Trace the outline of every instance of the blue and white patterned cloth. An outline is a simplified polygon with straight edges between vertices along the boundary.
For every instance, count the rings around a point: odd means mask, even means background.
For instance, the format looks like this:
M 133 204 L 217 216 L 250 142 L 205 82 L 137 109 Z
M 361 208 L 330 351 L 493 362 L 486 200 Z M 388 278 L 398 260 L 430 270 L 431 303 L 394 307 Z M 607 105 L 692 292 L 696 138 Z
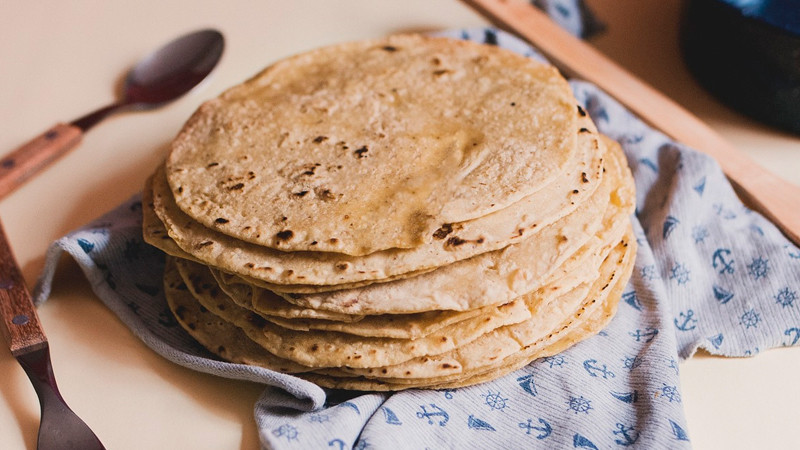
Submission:
M 541 359 L 501 379 L 471 387 L 441 391 L 413 390 L 396 393 L 353 393 L 324 390 L 301 379 L 258 368 L 217 361 L 184 333 L 168 311 L 161 288 L 162 255 L 141 241 L 141 201 L 136 197 L 105 216 L 53 243 L 36 294 L 38 302 L 46 300 L 60 255 L 66 251 L 80 264 L 98 296 L 150 347 L 172 361 L 199 371 L 268 384 L 254 408 L 263 447 L 283 449 L 405 448 L 414 449 L 463 448 L 614 448 L 635 445 L 642 448 L 686 448 L 690 445 L 679 384 L 679 361 L 692 355 L 700 347 L 715 355 L 746 356 L 774 347 L 797 345 L 800 339 L 800 252 L 766 219 L 742 205 L 715 161 L 674 142 L 648 127 L 597 88 L 577 80 L 571 84 L 576 96 L 603 132 L 622 144 L 635 178 L 637 190 L 637 212 L 634 226 L 639 248 L 633 276 L 625 290 L 617 315 L 604 331 L 558 355 Z M 536 58 L 532 48 L 505 33 L 484 29 L 452 32 L 452 36 L 494 43 Z

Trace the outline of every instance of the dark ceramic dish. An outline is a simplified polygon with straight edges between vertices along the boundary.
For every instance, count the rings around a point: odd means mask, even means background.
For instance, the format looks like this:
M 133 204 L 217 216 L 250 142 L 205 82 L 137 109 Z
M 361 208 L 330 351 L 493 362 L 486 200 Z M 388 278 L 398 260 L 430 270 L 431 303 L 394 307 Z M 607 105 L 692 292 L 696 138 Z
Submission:
M 689 69 L 703 86 L 722 101 L 744 114 L 766 123 L 800 134 L 800 0 L 686 0 L 681 35 L 681 46 Z

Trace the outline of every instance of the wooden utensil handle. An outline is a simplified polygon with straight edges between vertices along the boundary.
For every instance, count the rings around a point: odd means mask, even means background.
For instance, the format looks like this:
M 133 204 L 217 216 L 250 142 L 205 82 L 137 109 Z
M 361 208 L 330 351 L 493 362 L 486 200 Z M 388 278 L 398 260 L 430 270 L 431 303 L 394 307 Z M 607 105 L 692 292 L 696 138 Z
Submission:
M 1 223 L 0 224 L 0 315 L 1 329 L 13 355 L 24 354 L 47 345 L 47 340 L 43 331 L 30 294 L 23 277 L 14 257 Z
M 659 129 L 674 139 L 715 158 L 738 191 L 744 201 L 774 222 L 791 241 L 800 246 L 800 188 L 771 173 L 754 162 L 699 119 L 681 106 L 634 76 L 589 45 L 565 31 L 528 2 L 509 0 L 463 0 L 499 26 L 520 36 L 532 43 L 558 67 L 570 75 L 575 75 L 600 87 L 654 127 Z
M 81 140 L 83 133 L 81 129 L 73 125 L 60 123 L 35 138 L 12 152 L 0 160 L 0 199 L 12 192 L 31 177 L 77 145 Z

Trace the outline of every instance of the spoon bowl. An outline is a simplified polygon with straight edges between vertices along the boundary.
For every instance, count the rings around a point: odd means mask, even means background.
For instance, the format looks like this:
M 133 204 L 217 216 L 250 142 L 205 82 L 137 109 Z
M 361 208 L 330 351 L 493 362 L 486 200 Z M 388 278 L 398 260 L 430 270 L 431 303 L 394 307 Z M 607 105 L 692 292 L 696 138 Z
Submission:
M 208 76 L 221 57 L 224 45 L 224 39 L 220 32 L 209 28 L 180 37 L 145 58 L 130 71 L 125 83 L 124 96 L 126 102 L 141 104 L 145 107 L 154 107 L 179 97 L 192 89 Z
M 121 98 L 116 102 L 88 114 L 67 124 L 61 123 L 56 125 L 27 143 L 0 159 L 0 200 L 12 192 L 37 173 L 77 146 L 85 132 L 111 114 L 123 110 L 143 110 L 161 106 L 184 95 L 205 80 L 220 60 L 224 49 L 224 38 L 220 32 L 212 29 L 205 29 L 184 35 L 172 41 L 146 57 L 130 70 L 125 81 Z
M 155 108 L 176 99 L 185 94 L 201 83 L 212 71 L 220 59 L 224 48 L 224 39 L 221 33 L 211 28 L 194 32 L 177 38 L 146 57 L 130 70 L 125 80 L 121 99 L 117 102 L 86 115 L 70 123 L 85 132 L 107 116 L 122 109 L 142 110 Z

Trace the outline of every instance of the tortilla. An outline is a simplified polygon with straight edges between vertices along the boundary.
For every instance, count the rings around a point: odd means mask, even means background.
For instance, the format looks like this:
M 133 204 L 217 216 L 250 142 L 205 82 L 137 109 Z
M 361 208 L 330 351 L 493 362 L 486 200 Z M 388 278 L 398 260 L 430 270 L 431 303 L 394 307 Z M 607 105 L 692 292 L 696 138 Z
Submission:
M 568 85 L 555 68 L 495 46 L 417 35 L 398 35 L 380 39 L 347 43 L 314 50 L 275 63 L 256 76 L 201 106 L 171 144 L 166 173 L 178 206 L 195 221 L 239 240 L 283 251 L 325 251 L 357 256 L 395 248 L 415 248 L 428 241 L 442 225 L 469 221 L 503 209 L 550 184 L 564 171 L 575 152 L 577 106 Z
M 491 304 L 501 304 L 542 286 L 545 279 L 579 251 L 592 252 L 620 238 L 634 206 L 633 199 L 625 194 L 633 189 L 632 179 L 626 172 L 624 157 L 618 149 L 611 149 L 605 159 L 607 169 L 602 184 L 591 198 L 577 210 L 541 231 L 535 238 L 527 239 L 498 251 L 489 252 L 448 265 L 428 273 L 391 282 L 375 284 L 360 288 L 313 294 L 281 294 L 288 301 L 302 307 L 348 314 L 394 314 L 446 309 L 461 311 L 473 309 Z M 604 234 L 599 240 L 591 240 L 593 235 Z M 581 267 L 573 266 L 570 270 L 580 271 Z
M 624 238 L 611 250 L 601 266 L 599 275 L 574 289 L 556 296 L 548 295 L 547 288 L 543 288 L 535 295 L 526 297 L 526 303 L 532 315 L 527 321 L 498 328 L 476 340 L 451 352 L 416 359 L 397 366 L 381 368 L 377 371 L 354 369 L 343 367 L 338 370 L 367 376 L 379 374 L 381 379 L 396 383 L 414 383 L 413 379 L 423 378 L 427 381 L 436 376 L 441 367 L 461 367 L 460 373 L 468 372 L 495 365 L 496 361 L 510 357 L 524 350 L 528 346 L 559 330 L 570 326 L 574 318 L 600 303 L 608 295 L 611 284 L 619 282 L 626 283 L 631 271 L 627 264 L 632 258 L 633 247 L 629 247 L 630 235 Z
M 210 351 L 226 360 L 263 367 L 286 373 L 296 373 L 313 370 L 277 357 L 265 351 L 254 342 L 248 339 L 244 333 L 228 322 L 221 319 L 201 306 L 194 298 L 181 278 L 174 264 L 169 261 L 165 266 L 164 279 L 164 289 L 166 300 L 178 323 L 196 340 Z
M 266 320 L 284 328 L 300 331 L 320 330 L 344 332 L 360 336 L 414 339 L 428 335 L 445 327 L 488 312 L 489 307 L 470 311 L 430 311 L 416 314 L 402 315 L 351 316 L 342 314 L 326 316 L 327 312 L 304 308 L 290 304 L 277 295 L 263 295 L 260 301 L 256 303 L 231 299 L 240 307 L 254 311 Z M 231 293 L 223 287 L 216 291 L 215 280 L 206 266 L 177 258 L 171 258 L 174 262 L 186 284 L 193 287 L 191 291 L 205 291 L 213 297 L 219 296 L 220 291 L 231 297 Z
M 524 323 L 512 326 L 518 328 L 512 332 L 521 332 L 527 337 L 516 345 L 520 346 L 517 351 L 510 351 L 501 344 L 496 343 L 497 338 L 510 332 L 507 327 L 498 329 L 486 336 L 456 351 L 430 358 L 415 360 L 428 365 L 428 369 L 416 371 L 421 377 L 413 378 L 415 372 L 411 369 L 412 361 L 397 367 L 379 368 L 368 376 L 354 377 L 340 373 L 344 370 L 353 373 L 365 373 L 348 369 L 308 373 L 300 376 L 324 387 L 340 389 L 383 391 L 415 388 L 438 389 L 467 386 L 497 378 L 525 366 L 535 359 L 557 353 L 599 332 L 613 317 L 622 294 L 632 271 L 636 245 L 631 232 L 621 245 L 624 255 L 621 260 L 614 260 L 608 266 L 612 271 L 598 279 L 586 301 L 570 316 L 549 332 L 542 333 Z M 398 373 L 400 377 L 390 378 L 391 373 Z M 441 375 L 429 376 L 438 371 Z
M 168 255 L 163 282 L 168 303 L 180 325 L 204 347 L 226 360 L 291 373 L 325 387 L 385 391 L 466 386 L 497 378 L 597 333 L 611 319 L 633 269 L 636 246 L 629 218 L 635 207 L 634 183 L 619 144 L 601 135 L 554 68 L 492 46 L 412 34 L 325 47 L 280 61 L 200 107 L 171 144 L 168 157 L 148 180 L 143 197 L 143 237 Z
M 204 226 L 182 212 L 177 206 L 160 167 L 153 179 L 153 204 L 156 215 L 163 223 L 169 235 L 182 250 L 194 259 L 246 278 L 248 282 L 261 285 L 275 291 L 298 292 L 309 286 L 330 290 L 361 286 L 376 281 L 388 281 L 411 276 L 482 253 L 503 248 L 512 243 L 532 238 L 544 227 L 575 210 L 592 195 L 601 183 L 604 146 L 587 117 L 581 118 L 582 132 L 577 132 L 581 159 L 555 182 L 554 187 L 524 198 L 510 207 L 471 221 L 444 226 L 434 234 L 439 237 L 418 248 L 406 250 L 387 250 L 360 257 L 321 252 L 297 252 L 287 253 L 241 241 Z M 162 239 L 145 236 L 147 241 L 158 247 Z
M 243 308 L 258 311 L 253 305 L 252 296 L 252 289 L 244 285 L 228 285 L 220 283 L 209 267 L 186 259 L 174 258 L 176 266 L 184 280 L 189 284 L 206 291 L 220 291 L 228 296 L 234 303 Z M 288 302 L 274 294 L 262 293 L 259 303 L 265 314 L 286 319 L 311 319 L 330 320 L 345 323 L 359 322 L 365 316 L 359 315 L 352 315 L 299 307 Z M 214 292 L 214 296 L 219 296 L 220 292 Z
M 245 331 L 249 337 L 274 355 L 311 367 L 339 367 L 345 365 L 356 367 L 370 367 L 396 364 L 416 356 L 440 353 L 464 344 L 495 328 L 527 319 L 530 315 L 523 302 L 513 302 L 494 309 L 479 317 L 457 323 L 415 340 L 384 338 L 369 338 L 334 332 L 300 332 L 283 328 L 270 323 L 254 312 L 237 306 L 219 290 L 208 289 L 190 282 L 186 284 L 198 301 L 206 308 Z
M 562 306 L 555 302 L 551 305 L 543 305 L 540 315 L 550 315 L 547 326 L 530 328 L 530 322 L 535 322 L 538 317 L 533 317 L 524 323 L 501 328 L 479 340 L 459 348 L 455 353 L 465 364 L 441 362 L 447 360 L 447 355 L 420 359 L 435 368 L 439 375 L 425 378 L 413 377 L 414 373 L 404 367 L 387 367 L 368 370 L 349 369 L 316 369 L 311 373 L 306 366 L 295 365 L 286 373 L 298 373 L 301 377 L 325 387 L 344 389 L 371 390 L 400 390 L 416 387 L 440 389 L 464 386 L 496 378 L 524 366 L 534 359 L 559 352 L 597 332 L 605 326 L 613 315 L 633 267 L 633 256 L 637 247 L 630 231 L 608 258 L 603 276 L 599 277 L 592 286 L 592 291 L 584 301 L 578 301 L 579 307 L 559 323 L 552 311 Z M 227 350 L 236 362 L 261 361 L 258 365 L 270 368 L 267 364 L 286 365 L 286 361 L 271 354 L 248 339 L 244 339 L 241 345 L 235 345 L 232 351 Z M 525 345 L 522 350 L 501 358 L 502 351 L 492 344 L 499 335 L 519 332 L 524 329 L 517 337 L 520 341 L 517 345 Z M 227 328 L 226 335 L 242 337 L 240 330 L 225 322 Z M 403 378 L 393 378 L 391 374 L 402 370 Z M 355 374 L 364 373 L 381 375 L 359 376 Z M 191 332 L 198 334 L 197 327 L 192 327 Z M 490 361 L 482 365 L 476 361 Z M 347 370 L 354 373 L 340 373 Z M 182 316 L 187 313 L 181 309 Z M 579 292 L 576 298 L 582 298 Z M 216 323 L 212 320 L 205 323 Z

